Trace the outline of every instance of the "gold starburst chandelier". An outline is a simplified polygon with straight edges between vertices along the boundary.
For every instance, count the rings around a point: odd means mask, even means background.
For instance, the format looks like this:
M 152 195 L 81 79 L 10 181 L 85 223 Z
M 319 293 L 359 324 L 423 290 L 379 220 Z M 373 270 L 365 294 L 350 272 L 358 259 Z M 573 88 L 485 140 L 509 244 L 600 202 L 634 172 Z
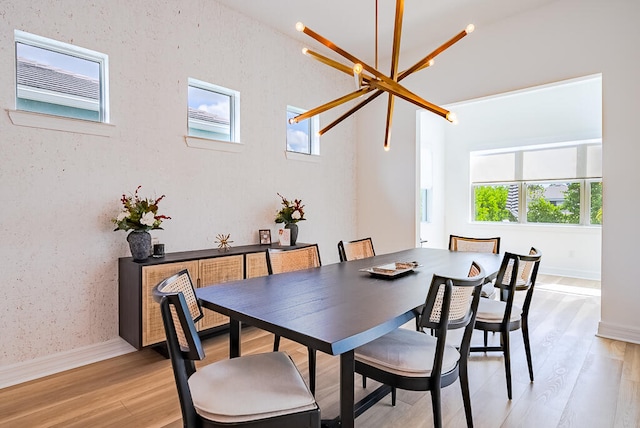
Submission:
M 355 91 L 324 104 L 290 119 L 289 123 L 296 123 L 314 116 L 352 100 L 370 93 L 369 96 L 319 131 L 320 136 L 372 101 L 385 92 L 389 93 L 386 121 L 384 148 L 387 152 L 390 147 L 390 140 L 395 96 L 399 97 L 422 108 L 441 116 L 451 122 L 456 122 L 455 115 L 451 112 L 427 101 L 402 86 L 399 82 L 413 73 L 433 65 L 435 57 L 473 31 L 474 27 L 472 24 L 406 70 L 398 73 L 398 65 L 404 8 L 404 0 L 396 0 L 396 8 L 390 74 L 386 75 L 377 70 L 378 66 L 377 52 L 378 34 L 378 5 L 376 0 L 376 28 L 375 67 L 370 66 L 363 61 L 347 52 L 309 28 L 300 22 L 296 23 L 296 29 L 306 34 L 349 61 L 351 66 L 343 64 L 306 48 L 303 49 L 303 53 L 327 65 L 354 77 L 356 85 Z

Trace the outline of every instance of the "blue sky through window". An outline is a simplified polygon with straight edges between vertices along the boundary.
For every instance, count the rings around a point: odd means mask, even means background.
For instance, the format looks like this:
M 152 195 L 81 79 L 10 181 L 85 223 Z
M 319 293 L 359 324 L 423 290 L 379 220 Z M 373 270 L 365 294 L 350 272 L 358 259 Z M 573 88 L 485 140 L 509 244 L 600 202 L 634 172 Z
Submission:
M 228 121 L 230 120 L 230 96 L 207 90 L 191 86 L 188 86 L 188 106 L 195 109 L 204 111 L 214 115 L 219 118 Z
M 100 72 L 100 66 L 98 62 L 88 60 L 42 48 L 32 46 L 18 42 L 16 45 L 16 51 L 18 59 L 24 59 L 79 75 L 85 76 L 92 79 L 99 80 Z
M 287 110 L 287 150 L 300 153 L 305 153 L 309 154 L 311 152 L 310 147 L 310 118 L 297 123 L 289 124 L 288 120 L 300 114 L 289 110 Z

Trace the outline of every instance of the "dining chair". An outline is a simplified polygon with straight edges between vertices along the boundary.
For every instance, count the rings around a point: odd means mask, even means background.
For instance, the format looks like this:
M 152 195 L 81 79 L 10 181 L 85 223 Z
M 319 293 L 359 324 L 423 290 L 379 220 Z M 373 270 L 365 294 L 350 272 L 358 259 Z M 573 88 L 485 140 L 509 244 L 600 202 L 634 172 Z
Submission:
M 194 362 L 204 360 L 205 354 L 194 323 L 203 316 L 201 305 L 195 295 L 193 284 L 186 269 L 158 283 L 153 291 L 154 299 L 160 303 L 162 319 L 167 337 L 167 344 L 178 392 L 184 427 L 258 427 L 265 428 L 288 427 L 320 427 L 320 409 L 291 358 L 284 352 L 273 352 L 251 355 L 219 361 L 196 368 Z
M 346 242 L 341 240 L 338 244 L 338 249 L 340 260 L 341 262 L 361 259 L 375 256 L 374 246 L 373 248 L 372 238 L 368 238 L 360 239 Z
M 506 252 L 497 275 L 496 284 L 500 291 L 501 300 L 481 299 L 478 309 L 475 328 L 484 332 L 484 347 L 471 347 L 471 352 L 480 352 L 499 351 L 503 352 L 504 358 L 508 398 L 512 400 L 512 389 L 510 357 L 510 332 L 518 329 L 522 329 L 523 338 L 529 373 L 530 381 L 533 382 L 534 378 L 529 333 L 528 317 L 539 266 L 542 254 L 536 249 L 532 247 L 528 255 L 522 255 Z M 500 333 L 500 346 L 488 346 L 488 332 Z M 514 300 L 517 291 L 526 291 L 526 293 L 522 307 L 515 304 Z
M 449 251 L 474 252 L 499 254 L 500 250 L 500 237 L 486 238 L 481 238 L 467 237 L 455 235 L 450 235 L 449 242 Z M 494 278 L 490 276 L 486 278 L 486 283 L 483 287 L 482 292 L 482 297 L 495 298 L 497 293 L 495 288 L 492 282 Z
M 421 331 L 400 328 L 355 349 L 355 371 L 364 377 L 373 378 L 384 385 L 369 396 L 376 396 L 380 389 L 391 387 L 392 405 L 396 403 L 396 388 L 417 391 L 430 391 L 434 418 L 434 427 L 442 427 L 441 398 L 441 389 L 452 384 L 459 378 L 461 386 L 465 412 L 468 427 L 472 427 L 473 423 L 468 378 L 467 363 L 471 338 L 485 272 L 481 266 L 473 262 L 467 278 L 454 278 L 434 275 L 425 302 L 420 320 Z M 458 348 L 446 342 L 448 330 L 464 329 L 462 339 Z M 424 331 L 433 331 L 432 336 Z
M 267 266 L 269 275 L 291 272 L 306 269 L 320 267 L 321 263 L 319 251 L 317 243 L 300 248 L 289 248 L 285 249 L 271 248 L 267 248 Z M 308 346 L 309 382 L 309 386 L 312 393 L 315 394 L 316 350 Z M 280 336 L 275 334 L 273 350 L 278 352 L 280 341 Z
M 477 252 L 498 254 L 500 251 L 500 237 L 488 238 L 481 238 L 467 237 L 455 235 L 450 235 L 449 242 L 449 250 L 456 251 Z

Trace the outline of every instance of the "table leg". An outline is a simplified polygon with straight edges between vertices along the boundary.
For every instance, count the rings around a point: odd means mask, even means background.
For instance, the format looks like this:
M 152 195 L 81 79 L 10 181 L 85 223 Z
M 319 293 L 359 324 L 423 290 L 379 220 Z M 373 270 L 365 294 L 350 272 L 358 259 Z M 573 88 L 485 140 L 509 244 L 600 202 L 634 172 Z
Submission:
M 354 378 L 355 364 L 354 351 L 350 350 L 340 355 L 340 419 L 342 428 L 353 428 L 355 421 L 354 407 L 355 391 Z
M 236 320 L 230 319 L 229 334 L 230 345 L 229 350 L 229 358 L 241 357 L 241 326 L 240 322 Z

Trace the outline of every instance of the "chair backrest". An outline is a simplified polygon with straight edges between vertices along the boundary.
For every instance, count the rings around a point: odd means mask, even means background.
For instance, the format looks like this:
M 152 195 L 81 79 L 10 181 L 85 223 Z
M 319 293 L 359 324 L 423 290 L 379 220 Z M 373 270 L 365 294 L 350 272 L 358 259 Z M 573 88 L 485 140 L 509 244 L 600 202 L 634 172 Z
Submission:
M 448 329 L 465 329 L 460 344 L 460 354 L 465 361 L 469 353 L 472 335 L 482 288 L 486 275 L 482 267 L 473 261 L 467 278 L 453 278 L 434 275 L 431 284 L 419 322 L 421 329 L 430 328 L 437 338 L 436 351 L 432 374 L 441 374 Z
M 540 251 L 532 247 L 528 255 L 523 255 L 506 252 L 504 256 L 496 278 L 495 286 L 500 288 L 501 299 L 507 302 L 506 307 L 504 321 L 510 319 L 511 310 L 516 291 L 522 290 L 526 290 L 527 294 L 522 309 L 524 313 L 528 313 L 542 255 Z M 514 276 L 513 272 L 518 272 Z
M 434 275 L 431 284 L 420 319 L 421 327 L 438 331 L 442 326 L 446 330 L 466 327 L 474 316 L 477 308 L 477 301 L 474 308 L 474 302 L 479 295 L 486 276 L 484 269 L 478 263 L 472 262 L 467 278 L 454 278 Z
M 297 271 L 310 268 L 321 267 L 318 245 L 314 244 L 300 248 L 282 249 L 267 248 L 267 265 L 269 274 L 274 274 Z
M 361 259 L 375 256 L 375 252 L 373 246 L 371 237 L 347 242 L 341 241 L 338 244 L 338 249 L 340 260 L 341 262 Z
M 466 237 L 454 235 L 450 235 L 449 244 L 449 251 L 472 252 L 492 253 L 497 254 L 500 252 L 500 237 L 488 238 L 478 238 Z
M 532 247 L 528 255 L 517 255 L 519 260 L 516 277 L 516 285 L 515 283 L 516 290 L 528 290 L 533 284 L 534 286 L 537 276 L 537 272 L 541 257 L 541 253 L 536 248 Z M 506 267 L 504 277 L 502 281 L 505 285 L 509 283 L 513 274 L 514 261 L 511 261 Z
M 203 315 L 201 306 L 195 295 L 193 284 L 187 270 L 184 270 L 160 282 L 153 290 L 154 299 L 160 303 L 163 322 L 167 339 L 167 348 L 171 360 L 185 426 L 197 426 L 199 419 L 194 407 L 188 380 L 195 371 L 194 361 L 204 359 L 205 355 L 195 324 Z

